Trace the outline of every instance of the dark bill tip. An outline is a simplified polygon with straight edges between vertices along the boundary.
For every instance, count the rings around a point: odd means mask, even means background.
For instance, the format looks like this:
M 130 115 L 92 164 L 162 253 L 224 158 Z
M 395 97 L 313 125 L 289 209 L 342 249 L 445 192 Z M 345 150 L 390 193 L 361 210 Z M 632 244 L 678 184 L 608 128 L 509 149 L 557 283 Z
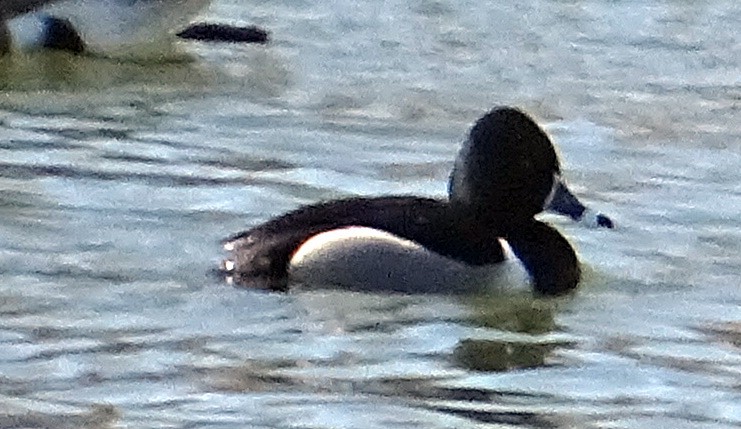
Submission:
M 562 215 L 567 216 L 578 222 L 583 222 L 600 227 L 612 229 L 614 225 L 613 221 L 607 216 L 600 213 L 596 213 L 588 208 L 571 192 L 563 181 L 558 180 L 551 198 L 543 209 Z
M 598 213 L 596 216 L 596 221 L 598 226 L 607 228 L 612 229 L 614 228 L 614 224 L 612 220 L 604 214 Z

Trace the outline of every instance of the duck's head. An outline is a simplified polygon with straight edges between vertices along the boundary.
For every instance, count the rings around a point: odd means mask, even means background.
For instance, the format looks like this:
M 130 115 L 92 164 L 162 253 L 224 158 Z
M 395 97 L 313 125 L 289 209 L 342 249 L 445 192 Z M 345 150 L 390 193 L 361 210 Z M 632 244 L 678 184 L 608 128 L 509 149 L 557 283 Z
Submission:
M 536 214 L 548 210 L 597 227 L 613 228 L 613 221 L 607 216 L 589 209 L 571 192 L 562 179 L 558 157 L 550 138 L 528 115 L 513 107 L 498 107 L 489 112 L 475 123 L 461 149 L 455 163 L 449 182 L 449 196 L 451 203 L 463 213 L 474 217 L 477 222 L 501 226 L 530 219 Z
M 543 130 L 527 115 L 519 110 L 509 107 L 500 107 L 494 109 L 478 120 L 472 128 L 458 155 L 449 181 L 449 197 L 452 204 L 484 222 L 500 224 L 515 220 L 531 219 L 534 215 L 542 211 L 551 198 L 560 173 L 558 158 L 550 140 Z

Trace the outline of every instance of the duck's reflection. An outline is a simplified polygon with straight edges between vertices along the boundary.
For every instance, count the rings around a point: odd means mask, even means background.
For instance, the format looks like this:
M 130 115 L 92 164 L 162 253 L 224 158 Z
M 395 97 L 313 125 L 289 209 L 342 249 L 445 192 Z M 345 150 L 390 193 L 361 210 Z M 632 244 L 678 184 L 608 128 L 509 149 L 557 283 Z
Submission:
M 547 365 L 548 356 L 557 348 L 570 345 L 567 341 L 543 340 L 542 337 L 556 329 L 555 314 L 558 307 L 558 301 L 534 299 L 525 296 L 508 298 L 500 296 L 487 295 L 467 299 L 473 311 L 471 323 L 479 327 L 493 329 L 500 332 L 522 335 L 503 335 L 499 338 L 474 339 L 470 338 L 461 340 L 453 352 L 453 359 L 456 365 L 473 371 L 498 372 L 524 368 L 534 368 Z
M 331 395 L 336 407 L 344 401 L 351 405 L 359 396 L 382 407 L 390 405 L 408 407 L 411 412 L 437 413 L 484 423 L 523 425 L 530 427 L 554 427 L 553 416 L 532 411 L 532 403 L 551 400 L 540 394 L 517 392 L 483 384 L 469 385 L 464 381 L 480 372 L 530 371 L 549 364 L 549 358 L 558 347 L 569 346 L 567 341 L 552 339 L 558 328 L 556 316 L 563 301 L 535 299 L 526 291 L 475 297 L 384 295 L 329 291 L 325 292 L 298 292 L 290 296 L 302 322 L 299 330 L 287 330 L 283 339 L 273 338 L 263 347 L 284 349 L 282 356 L 246 358 L 240 364 L 206 368 L 194 368 L 193 379 L 206 391 L 213 392 L 275 395 L 273 400 L 285 407 L 298 407 L 304 395 Z M 245 352 L 244 356 L 259 356 L 263 351 Z M 306 350 L 300 351 L 300 343 L 307 343 Z

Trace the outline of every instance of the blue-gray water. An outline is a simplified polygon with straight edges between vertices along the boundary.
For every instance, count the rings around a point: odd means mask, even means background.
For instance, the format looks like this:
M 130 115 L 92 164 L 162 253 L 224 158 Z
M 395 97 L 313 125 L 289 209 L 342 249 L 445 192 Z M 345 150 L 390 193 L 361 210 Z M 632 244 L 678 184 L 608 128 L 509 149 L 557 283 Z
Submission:
M 191 63 L 152 64 L 59 55 L 14 55 L 0 61 L 0 427 L 365 428 L 583 427 L 588 428 L 721 428 L 741 426 L 741 44 L 741 9 L 736 1 L 529 1 L 498 5 L 471 1 L 303 2 L 217 1 L 204 18 L 262 25 L 273 32 L 268 46 L 182 45 Z M 587 275 L 574 298 L 558 301 L 534 301 L 526 292 L 482 297 L 380 296 L 333 292 L 277 294 L 231 288 L 209 274 L 222 256 L 219 239 L 304 203 L 341 196 L 401 193 L 441 196 L 460 140 L 476 117 L 497 104 L 516 104 L 539 118 L 557 142 L 570 183 L 586 202 L 614 217 L 617 230 L 596 230 L 551 217 L 578 248 Z

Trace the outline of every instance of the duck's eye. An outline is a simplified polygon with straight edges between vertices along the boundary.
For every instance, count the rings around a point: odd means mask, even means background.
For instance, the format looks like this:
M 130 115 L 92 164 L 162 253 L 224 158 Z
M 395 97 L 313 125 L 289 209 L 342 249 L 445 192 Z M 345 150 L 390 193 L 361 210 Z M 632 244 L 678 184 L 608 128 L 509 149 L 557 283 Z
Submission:
M 531 171 L 533 168 L 533 164 L 531 160 L 527 158 L 526 158 L 521 161 L 521 167 L 526 171 Z

